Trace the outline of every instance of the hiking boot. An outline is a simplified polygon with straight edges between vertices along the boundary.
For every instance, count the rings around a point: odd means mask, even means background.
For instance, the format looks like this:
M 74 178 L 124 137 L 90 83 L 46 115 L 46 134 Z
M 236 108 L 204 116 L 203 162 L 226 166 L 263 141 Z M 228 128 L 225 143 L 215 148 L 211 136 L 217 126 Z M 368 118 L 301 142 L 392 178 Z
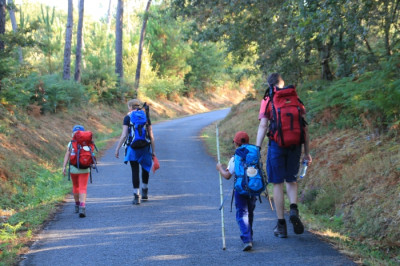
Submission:
M 274 235 L 277 237 L 283 238 L 287 238 L 287 227 L 286 223 L 282 224 L 280 224 L 279 221 L 274 229 Z
M 304 231 L 304 227 L 299 217 L 299 212 L 297 208 L 291 208 L 290 211 L 290 221 L 293 225 L 293 229 L 296 234 L 302 234 Z
M 86 217 L 86 207 L 84 207 L 80 206 L 79 209 L 79 217 L 82 218 Z
M 252 248 L 252 242 L 248 242 L 250 243 L 245 243 L 243 249 L 243 251 L 250 251 Z
M 134 204 L 132 205 L 139 205 L 141 200 L 140 199 L 140 195 L 136 194 L 134 194 L 134 198 L 132 203 Z
M 75 205 L 74 213 L 75 211 L 75 213 L 79 213 L 79 205 Z
M 148 198 L 148 193 L 147 195 L 148 191 L 148 188 L 143 188 L 142 191 L 142 198 L 143 200 L 147 200 Z

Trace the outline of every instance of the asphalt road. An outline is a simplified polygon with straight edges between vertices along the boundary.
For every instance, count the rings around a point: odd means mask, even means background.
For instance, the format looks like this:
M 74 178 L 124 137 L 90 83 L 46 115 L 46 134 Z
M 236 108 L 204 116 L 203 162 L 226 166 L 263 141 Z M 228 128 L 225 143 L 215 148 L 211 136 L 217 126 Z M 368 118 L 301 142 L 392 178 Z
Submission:
M 207 154 L 199 136 L 201 129 L 216 120 L 223 119 L 229 110 L 221 110 L 174 120 L 153 125 L 156 142 L 156 151 L 161 167 L 155 174 L 151 173 L 149 185 L 149 200 L 139 205 L 132 205 L 132 188 L 130 167 L 114 157 L 115 146 L 106 152 L 100 161 L 98 174 L 94 174 L 93 183 L 88 185 L 87 218 L 80 218 L 74 212 L 72 196 L 68 198 L 62 209 L 42 232 L 20 265 L 207 265 L 354 265 L 354 263 L 327 244 L 308 232 L 301 235 L 294 235 L 292 225 L 288 223 L 289 238 L 285 239 L 274 237 L 273 228 L 276 223 L 276 217 L 265 199 L 262 204 L 257 203 L 254 226 L 254 246 L 252 251 L 243 253 L 234 211 L 230 213 L 229 200 L 225 205 L 225 222 L 226 250 L 222 250 L 219 186 L 219 181 L 214 159 Z M 225 196 L 231 192 L 232 181 L 223 181 Z

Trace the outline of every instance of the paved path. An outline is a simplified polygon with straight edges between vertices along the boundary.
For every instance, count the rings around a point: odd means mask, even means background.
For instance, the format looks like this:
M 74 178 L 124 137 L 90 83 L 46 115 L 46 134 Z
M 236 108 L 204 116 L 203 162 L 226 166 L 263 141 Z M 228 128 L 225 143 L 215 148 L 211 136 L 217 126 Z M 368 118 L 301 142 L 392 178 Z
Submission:
M 93 184 L 88 184 L 87 218 L 79 218 L 73 211 L 72 196 L 40 236 L 20 265 L 211 265 L 354 265 L 354 263 L 334 250 L 329 244 L 322 242 L 308 232 L 301 235 L 295 235 L 291 226 L 288 227 L 289 238 L 283 239 L 274 237 L 272 231 L 276 222 L 275 217 L 266 200 L 256 206 L 254 229 L 254 247 L 252 252 L 243 252 L 234 212 L 229 213 L 229 199 L 225 208 L 226 251 L 222 250 L 220 214 L 218 210 L 219 204 L 219 182 L 214 159 L 208 156 L 199 137 L 200 130 L 207 125 L 226 116 L 228 110 L 222 110 L 160 123 L 154 126 L 157 153 L 161 166 L 160 170 L 150 176 L 149 193 L 149 200 L 138 206 L 132 205 L 132 191 L 130 167 L 114 157 L 115 146 L 106 152 L 99 165 L 100 173 L 94 175 Z M 231 181 L 223 181 L 225 194 L 229 193 L 232 186 Z

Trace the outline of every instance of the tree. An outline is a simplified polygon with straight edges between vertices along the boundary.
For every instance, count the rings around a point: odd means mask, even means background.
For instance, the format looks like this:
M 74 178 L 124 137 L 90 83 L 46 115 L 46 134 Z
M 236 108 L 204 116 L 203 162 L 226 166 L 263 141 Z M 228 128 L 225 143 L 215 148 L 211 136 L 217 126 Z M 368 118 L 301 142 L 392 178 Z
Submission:
M 4 36 L 5 32 L 6 14 L 6 4 L 5 0 L 0 0 L 0 52 L 3 52 L 5 47 L 4 44 L 4 42 L 2 38 Z
M 72 38 L 73 18 L 73 0 L 68 0 L 68 15 L 66 29 L 65 41 L 64 56 L 63 78 L 65 80 L 69 80 L 70 78 L 71 57 L 71 48 Z
M 81 70 L 82 50 L 82 38 L 83 40 L 82 33 L 83 24 L 84 8 L 84 0 L 80 0 L 79 3 L 79 16 L 77 32 L 77 40 L 76 55 L 75 74 L 75 81 L 80 81 L 81 77 Z
M 139 46 L 138 54 L 138 58 L 136 71 L 134 88 L 137 90 L 139 87 L 140 80 L 140 76 L 142 60 L 142 56 L 143 46 L 146 30 L 147 23 L 149 14 L 149 9 L 151 4 L 151 0 L 148 0 L 146 7 L 144 16 L 143 21 L 143 23 L 141 31 Z
M 12 24 L 12 28 L 14 33 L 17 33 L 18 29 L 18 27 L 15 16 L 14 8 L 14 4 L 12 0 L 8 0 L 8 4 L 10 19 Z M 23 58 L 22 51 L 21 47 L 18 47 L 18 51 L 19 61 L 22 65 L 23 62 Z
M 115 72 L 118 76 L 118 80 L 121 81 L 123 78 L 123 57 L 122 59 L 123 51 L 123 23 L 124 1 L 122 0 L 118 0 L 117 10 L 116 21 L 116 30 L 115 51 Z
M 106 20 L 107 26 L 107 36 L 108 34 L 110 29 L 111 21 L 111 8 L 112 0 L 109 0 L 109 3 L 107 13 L 107 22 Z

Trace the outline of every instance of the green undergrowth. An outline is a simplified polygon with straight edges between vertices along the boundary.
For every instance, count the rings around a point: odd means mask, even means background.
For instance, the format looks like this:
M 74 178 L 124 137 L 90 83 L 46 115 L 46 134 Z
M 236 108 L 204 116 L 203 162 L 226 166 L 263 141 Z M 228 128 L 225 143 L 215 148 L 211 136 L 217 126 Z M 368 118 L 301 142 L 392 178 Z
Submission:
M 109 108 L 101 107 L 90 110 L 84 109 L 73 109 L 53 115 L 40 115 L 36 117 L 17 108 L 10 110 L 2 109 L 0 123 L 2 130 L 0 137 L 2 144 L 0 148 L 1 154 L 7 154 L 7 158 L 0 155 L 0 177 L 2 181 L 0 187 L 0 204 L 1 208 L 0 233 L 0 265 L 14 265 L 18 259 L 18 255 L 27 249 L 27 245 L 34 235 L 57 210 L 59 205 L 65 199 L 65 195 L 71 192 L 71 183 L 62 173 L 62 165 L 67 144 L 71 138 L 71 129 L 74 124 L 83 124 L 89 130 L 94 131 L 94 139 L 99 152 L 98 157 L 107 146 L 111 140 L 121 133 L 121 126 L 115 122 L 117 117 L 121 121 L 122 114 Z

